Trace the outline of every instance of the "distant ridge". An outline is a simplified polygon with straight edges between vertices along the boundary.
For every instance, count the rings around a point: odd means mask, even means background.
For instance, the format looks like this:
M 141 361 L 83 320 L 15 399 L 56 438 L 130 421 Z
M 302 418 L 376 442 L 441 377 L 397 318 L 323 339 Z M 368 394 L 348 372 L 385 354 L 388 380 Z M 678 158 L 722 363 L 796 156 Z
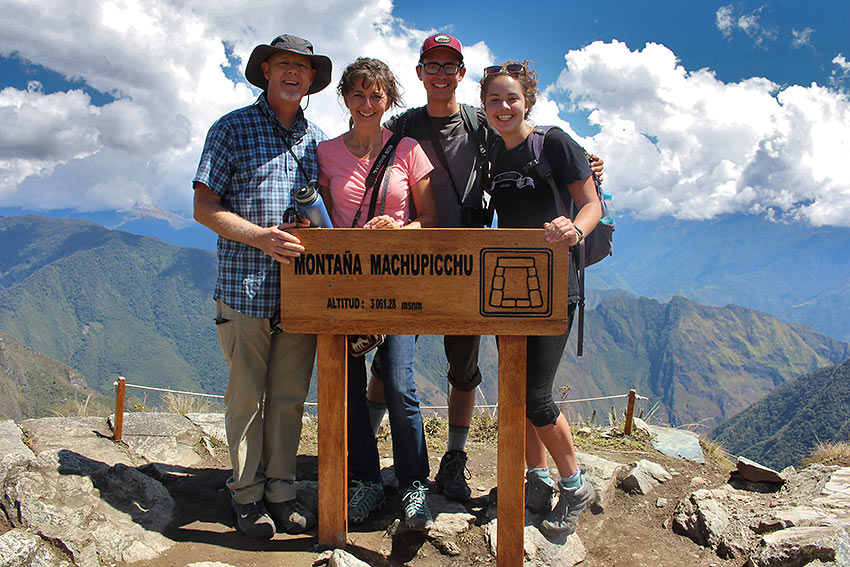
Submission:
M 83 375 L 67 365 L 52 359 L 22 344 L 7 334 L 0 331 L 0 418 L 9 418 L 17 421 L 32 417 L 48 417 L 55 414 L 76 415 L 77 408 L 88 405 L 88 410 L 94 412 L 99 408 L 107 407 L 107 398 L 88 387 Z
M 713 435 L 730 453 L 759 461 L 777 469 L 799 464 L 801 458 L 811 452 L 818 443 L 847 442 L 850 437 L 850 359 L 840 364 L 823 368 L 804 374 L 781 385 L 761 400 L 714 430 Z
M 107 229 L 88 221 L 27 216 L 0 218 L 0 329 L 32 348 L 76 369 L 93 389 L 110 396 L 116 375 L 124 375 L 130 383 L 208 393 L 223 394 L 228 373 L 215 334 L 213 293 L 216 257 L 210 252 L 167 244 L 160 240 Z M 704 431 L 728 419 L 794 376 L 850 358 L 850 345 L 802 326 L 785 324 L 771 315 L 736 306 L 712 307 L 677 296 L 665 302 L 606 291 L 590 302 L 599 304 L 587 314 L 585 356 L 576 360 L 574 344 L 569 345 L 556 380 L 556 394 L 568 384 L 570 398 L 627 393 L 631 387 L 650 399 L 645 409 L 658 402 L 655 420 L 676 425 L 699 423 Z M 419 392 L 425 404 L 445 404 L 446 366 L 441 337 L 422 336 L 418 344 L 415 368 Z M 482 348 L 483 391 L 489 403 L 496 402 L 496 354 L 493 339 L 486 339 Z M 568 406 L 565 412 L 588 418 L 595 408 L 602 423 L 614 402 Z
M 212 298 L 215 275 L 215 258 L 212 252 L 170 245 L 159 240 L 106 229 L 91 222 L 28 216 L 0 219 L 0 328 L 40 352 L 71 365 L 85 376 L 89 384 L 101 392 L 108 392 L 116 376 L 121 374 L 133 383 L 223 394 L 227 369 L 218 347 L 213 323 L 214 305 Z

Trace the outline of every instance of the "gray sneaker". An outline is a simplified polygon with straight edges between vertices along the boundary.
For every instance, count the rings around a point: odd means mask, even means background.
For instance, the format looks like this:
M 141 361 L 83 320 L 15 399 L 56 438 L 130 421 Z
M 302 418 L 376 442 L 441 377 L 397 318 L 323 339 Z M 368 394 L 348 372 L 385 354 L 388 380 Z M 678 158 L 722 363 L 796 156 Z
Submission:
M 558 487 L 559 495 L 558 501 L 554 508 L 539 525 L 540 532 L 548 536 L 559 536 L 572 534 L 575 530 L 579 514 L 590 504 L 595 500 L 596 494 L 592 485 L 582 475 L 582 483 L 578 488 L 566 489 Z
M 262 501 L 253 502 L 248 504 L 240 504 L 231 497 L 231 505 L 236 517 L 236 527 L 239 532 L 249 537 L 261 539 L 269 539 L 273 537 L 275 532 L 275 525 L 268 513 Z
M 531 512 L 535 514 L 540 514 L 547 513 L 552 510 L 552 505 L 553 497 L 556 491 L 555 484 L 551 479 L 543 479 L 531 471 L 526 472 L 525 497 L 525 507 Z
M 300 534 L 316 525 L 316 516 L 308 509 L 296 499 L 293 499 L 278 503 L 267 502 L 266 504 L 269 514 L 274 522 L 278 532 L 290 534 Z
M 365 521 L 371 513 L 381 509 L 385 502 L 385 495 L 382 483 L 377 482 L 353 480 L 352 483 L 353 492 L 349 490 L 348 511 L 348 518 L 350 522 L 357 523 Z
M 402 500 L 404 515 L 404 526 L 409 529 L 423 531 L 429 529 L 433 524 L 433 519 L 428 505 L 426 499 L 426 493 L 428 489 L 419 481 L 414 481 L 412 485 L 405 490 L 402 496 Z

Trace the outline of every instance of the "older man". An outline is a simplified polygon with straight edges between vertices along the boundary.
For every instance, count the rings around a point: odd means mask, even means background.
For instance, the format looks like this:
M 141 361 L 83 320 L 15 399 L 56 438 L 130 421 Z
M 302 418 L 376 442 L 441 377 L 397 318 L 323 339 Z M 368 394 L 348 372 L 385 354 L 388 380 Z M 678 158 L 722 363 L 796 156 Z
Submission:
M 305 250 L 296 236 L 287 231 L 295 225 L 283 222 L 284 212 L 294 204 L 290 192 L 318 178 L 316 147 L 326 137 L 320 129 L 306 120 L 299 105 L 304 96 L 320 91 L 330 83 L 332 63 L 328 57 L 314 54 L 312 44 L 298 36 L 280 35 L 269 44 L 255 47 L 244 71 L 249 82 L 264 90 L 253 105 L 233 111 L 216 121 L 208 133 L 194 182 L 194 218 L 218 234 L 218 269 L 214 296 L 217 302 L 216 326 L 220 345 L 231 371 L 225 397 L 225 425 L 233 472 L 227 483 L 238 530 L 251 537 L 270 538 L 277 531 L 295 534 L 314 526 L 316 516 L 297 501 L 294 480 L 303 406 L 308 391 L 316 345 L 314 336 L 281 332 L 277 324 L 280 308 L 280 263 L 287 263 Z

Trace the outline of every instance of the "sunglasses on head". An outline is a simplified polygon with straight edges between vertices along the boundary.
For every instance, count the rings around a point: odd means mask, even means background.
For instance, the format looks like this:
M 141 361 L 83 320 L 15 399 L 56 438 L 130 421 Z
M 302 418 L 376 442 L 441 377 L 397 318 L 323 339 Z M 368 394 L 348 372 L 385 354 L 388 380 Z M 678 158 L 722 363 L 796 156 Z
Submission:
M 435 75 L 439 73 L 440 69 L 443 69 L 446 75 L 457 75 L 463 66 L 463 63 L 450 62 L 441 64 L 436 62 L 420 62 L 419 64 L 423 69 L 426 74 Z
M 498 65 L 489 66 L 484 68 L 484 75 L 499 74 L 503 72 L 510 74 L 521 74 L 525 72 L 525 67 L 523 64 L 515 63 L 514 64 Z

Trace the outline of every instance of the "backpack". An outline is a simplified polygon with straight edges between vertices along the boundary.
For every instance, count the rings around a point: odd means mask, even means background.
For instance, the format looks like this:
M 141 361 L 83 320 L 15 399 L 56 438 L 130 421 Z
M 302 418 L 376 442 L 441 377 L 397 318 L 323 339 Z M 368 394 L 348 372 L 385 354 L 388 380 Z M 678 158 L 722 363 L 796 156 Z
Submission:
M 603 193 L 601 183 L 594 174 L 593 179 L 602 210 L 602 218 L 609 218 L 609 223 L 599 222 L 593 231 L 584 238 L 579 245 L 577 270 L 579 286 L 577 356 L 583 356 L 583 338 L 585 295 L 585 267 L 595 264 L 613 253 L 613 243 L 614 221 Z M 567 211 L 554 180 L 553 170 L 546 160 L 543 150 L 544 137 L 550 127 L 535 127 L 530 135 L 530 150 L 533 158 L 525 167 L 526 172 L 533 168 L 539 176 L 547 181 L 553 192 L 557 210 L 559 215 L 567 216 Z M 571 202 L 571 218 L 575 218 L 575 203 Z M 585 150 L 585 156 L 590 158 Z

